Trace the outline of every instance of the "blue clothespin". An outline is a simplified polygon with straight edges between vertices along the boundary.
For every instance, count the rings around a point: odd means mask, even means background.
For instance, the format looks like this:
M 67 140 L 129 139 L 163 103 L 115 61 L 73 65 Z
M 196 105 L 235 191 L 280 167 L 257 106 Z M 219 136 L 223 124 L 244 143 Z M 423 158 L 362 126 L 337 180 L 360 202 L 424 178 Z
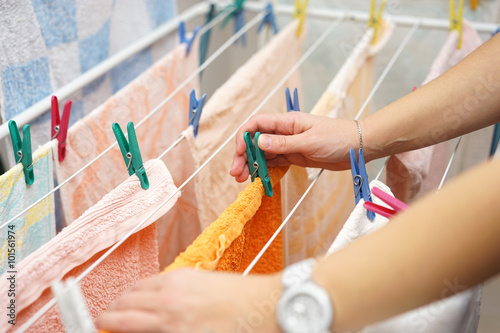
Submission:
M 226 7 L 222 12 L 223 13 L 226 11 L 230 10 L 231 12 L 223 21 L 220 28 L 224 28 L 231 18 L 234 18 L 234 33 L 236 33 L 243 28 L 245 24 L 244 13 L 244 9 L 243 5 L 246 0 L 235 0 L 234 3 Z M 246 37 L 244 33 L 240 38 L 243 46 L 246 46 Z M 235 44 L 238 42 L 236 40 Z
M 20 134 L 15 121 L 11 119 L 8 124 L 14 152 L 14 157 L 17 164 L 22 162 L 25 179 L 26 184 L 31 185 L 34 183 L 34 171 L 32 157 L 31 141 L 30 130 L 30 125 L 28 124 L 24 125 L 23 130 L 23 139 L 21 140 Z
M 362 149 L 359 149 L 359 166 L 354 149 L 350 148 L 350 155 L 351 169 L 353 180 L 354 189 L 355 197 L 355 202 L 357 205 L 361 198 L 363 198 L 365 202 L 372 202 L 371 194 L 363 153 Z M 368 210 L 367 215 L 370 220 L 374 220 L 376 214 Z
M 137 139 L 133 122 L 129 122 L 127 125 L 127 131 L 129 140 L 127 140 L 119 124 L 114 122 L 112 125 L 112 129 L 114 133 L 121 151 L 125 164 L 130 175 L 135 173 L 139 179 L 143 189 L 149 189 L 149 183 L 148 179 L 143 163 Z
M 255 146 L 254 146 L 250 132 L 245 132 L 244 137 L 247 147 L 247 154 L 249 170 L 251 177 L 252 183 L 257 176 L 260 177 L 265 190 L 265 195 L 269 197 L 273 197 L 273 190 L 270 178 L 264 153 L 258 146 L 258 140 L 260 135 L 260 131 L 255 133 Z
M 187 46 L 186 54 L 187 56 L 190 52 L 191 47 L 195 39 L 198 32 L 199 32 L 200 28 L 201 27 L 197 26 L 196 27 L 191 38 L 187 38 L 186 36 L 185 25 L 184 21 L 180 21 L 178 30 L 179 32 L 180 43 L 185 43 Z
M 268 2 L 265 8 L 266 14 L 260 23 L 258 28 L 258 32 L 259 34 L 265 24 L 268 24 L 272 29 L 275 35 L 276 33 L 277 35 L 278 31 L 277 25 L 276 23 L 273 8 L 272 2 Z
M 298 91 L 296 87 L 294 90 L 294 98 L 292 101 L 291 94 L 289 88 L 286 88 L 286 98 L 287 112 L 294 111 L 300 111 L 299 100 L 298 95 Z
M 204 105 L 205 100 L 206 98 L 206 94 L 203 94 L 201 98 L 198 101 L 196 98 L 195 90 L 193 89 L 190 94 L 189 117 L 189 121 L 188 125 L 194 126 L 193 127 L 194 136 L 196 139 L 197 135 L 199 126 L 199 122 Z
M 497 30 L 491 34 L 492 37 L 496 35 L 496 34 L 500 32 L 500 28 L 497 28 Z

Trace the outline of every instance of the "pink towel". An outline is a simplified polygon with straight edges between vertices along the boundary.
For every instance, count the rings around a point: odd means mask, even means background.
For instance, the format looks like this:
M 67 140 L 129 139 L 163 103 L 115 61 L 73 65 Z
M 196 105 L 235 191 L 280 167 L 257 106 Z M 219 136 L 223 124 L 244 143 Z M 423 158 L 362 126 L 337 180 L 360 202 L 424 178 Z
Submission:
M 143 190 L 137 177 L 133 175 L 106 196 L 93 207 L 49 242 L 18 264 L 17 269 L 16 301 L 17 313 L 16 327 L 23 323 L 51 298 L 50 285 L 69 276 L 77 276 L 153 211 L 163 201 L 176 190 L 172 178 L 163 162 L 159 160 L 152 160 L 145 163 L 150 185 L 149 190 Z M 177 194 L 151 218 L 113 254 L 82 280 L 81 286 L 91 313 L 94 318 L 104 311 L 109 303 L 138 280 L 159 272 L 155 221 L 173 207 L 180 195 Z M 63 332 L 57 309 L 53 308 L 31 328 L 30 332 Z M 0 279 L 0 291 L 7 296 L 7 281 L 5 275 Z M 0 332 L 14 329 L 4 319 L 0 326 Z M 6 307 L 1 307 L 0 315 L 6 319 Z
M 186 57 L 186 47 L 184 43 L 176 48 L 86 117 L 76 123 L 68 132 L 66 159 L 61 163 L 55 160 L 56 177 L 59 184 L 77 171 L 116 141 L 111 128 L 112 123 L 117 122 L 125 129 L 127 122 L 132 121 L 136 124 L 155 108 L 196 70 L 198 63 L 196 52 L 192 52 Z M 128 173 L 118 146 L 113 149 L 77 177 L 61 188 L 60 193 L 66 225 L 72 222 L 128 177 Z M 170 146 L 187 126 L 189 106 L 189 94 L 192 88 L 199 94 L 199 78 L 195 78 L 159 111 L 136 130 L 143 160 L 156 158 Z M 193 185 L 184 188 L 185 195 L 179 199 L 179 204 L 165 217 L 158 224 L 160 256 L 161 267 L 165 266 L 199 234 L 199 226 Z M 194 170 L 194 165 L 189 154 L 184 154 L 188 146 L 184 143 L 165 156 L 164 160 L 169 168 L 176 184 L 182 183 Z M 198 48 L 196 43 L 192 49 Z M 173 229 L 177 233 L 169 233 Z
M 405 202 L 411 202 L 411 200 L 424 195 L 428 192 L 436 189 L 441 180 L 450 157 L 450 147 L 449 142 L 444 142 L 439 144 L 413 151 L 398 154 L 390 157 L 386 170 L 387 184 L 390 187 L 397 198 Z M 458 37 L 458 31 L 452 31 L 431 67 L 430 71 L 424 81 L 424 85 L 433 80 L 454 66 L 482 44 L 480 37 L 468 21 L 464 20 L 463 23 L 462 49 L 457 49 Z M 486 158 L 489 146 L 484 145 L 484 155 Z M 477 141 L 474 137 L 470 139 Z
M 237 70 L 227 82 L 216 91 L 205 106 L 201 119 L 197 139 L 193 138 L 192 129 L 185 132 L 197 166 L 203 163 L 244 121 L 266 97 L 298 60 L 302 53 L 302 46 L 305 34 L 300 38 L 296 38 L 297 21 L 294 21 L 282 30 L 262 49 Z M 203 229 L 218 218 L 244 188 L 246 184 L 238 184 L 229 174 L 234 152 L 234 144 L 228 144 L 198 175 L 195 182 L 196 194 L 198 201 L 200 224 Z M 259 112 L 286 112 L 286 106 L 284 92 L 286 87 L 298 87 L 298 71 L 276 92 Z

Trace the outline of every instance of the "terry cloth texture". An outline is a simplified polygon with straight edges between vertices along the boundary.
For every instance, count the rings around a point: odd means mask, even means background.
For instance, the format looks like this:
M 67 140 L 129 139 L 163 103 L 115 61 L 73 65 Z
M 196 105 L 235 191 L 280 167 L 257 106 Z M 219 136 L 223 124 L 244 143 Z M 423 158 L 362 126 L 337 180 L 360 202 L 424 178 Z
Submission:
M 285 248 L 288 252 L 286 264 L 290 264 L 311 257 L 316 257 L 324 254 L 337 235 L 340 229 L 354 207 L 354 198 L 351 171 L 334 172 L 325 170 L 320 179 L 292 216 L 285 230 Z M 343 119 L 353 119 L 360 109 L 372 87 L 373 58 L 384 46 L 392 34 L 393 26 L 387 22 L 380 31 L 379 38 L 375 44 L 371 45 L 373 33 L 372 29 L 367 30 L 343 65 L 311 112 L 311 114 Z M 283 188 L 283 195 L 289 199 L 284 202 L 284 216 L 288 215 L 317 174 L 318 169 L 306 169 L 296 166 L 292 166 L 286 176 Z M 368 106 L 363 115 L 369 112 Z
M 4 174 L 0 176 L 0 220 L 2 224 L 9 220 L 52 190 L 54 185 L 53 178 L 52 145 L 55 145 L 57 151 L 57 141 L 53 141 L 37 149 L 33 155 L 34 182 L 31 186 L 26 184 L 22 164 L 18 164 Z M 51 195 L 45 199 L 5 227 L 2 231 L 0 238 L 0 274 L 8 270 L 13 270 L 8 261 L 8 249 L 14 249 L 15 265 L 24 258 L 52 239 L 56 234 L 54 196 Z M 15 238 L 15 247 L 9 246 L 9 233 L 14 234 Z
M 185 133 L 197 168 L 204 163 L 244 121 L 268 95 L 299 59 L 302 53 L 302 46 L 305 34 L 300 38 L 296 38 L 297 20 L 295 20 L 284 28 L 263 48 L 235 72 L 225 84 L 220 87 L 208 101 L 204 108 L 200 121 L 198 136 L 195 140 L 191 133 Z M 202 230 L 212 223 L 234 200 L 240 192 L 244 189 L 246 184 L 239 184 L 229 174 L 234 153 L 234 148 L 233 144 L 228 144 L 200 172 L 195 179 L 196 196 L 198 201 L 200 223 Z M 263 113 L 276 112 L 286 112 L 286 104 L 284 96 L 285 87 L 298 87 L 299 81 L 299 75 L 297 70 L 259 111 Z
M 478 286 L 450 297 L 405 313 L 374 325 L 367 326 L 360 332 L 367 333 L 433 333 L 454 332 L 463 333 L 476 332 L 478 328 L 481 293 L 482 287 Z M 367 211 L 363 206 L 364 201 L 362 199 L 355 208 L 330 248 L 328 254 L 334 253 L 352 242 L 385 226 L 389 220 L 377 214 L 374 221 L 370 221 L 367 216 Z M 393 197 L 389 187 L 378 181 L 371 181 L 370 188 L 376 187 Z M 372 195 L 374 203 L 390 208 L 377 197 Z M 456 292 L 456 288 L 452 284 L 449 293 Z
M 145 165 L 151 186 L 147 191 L 141 188 L 139 179 L 133 175 L 106 196 L 71 225 L 67 227 L 54 238 L 17 265 L 16 305 L 17 309 L 16 327 L 23 323 L 52 298 L 50 290 L 51 284 L 71 276 L 76 277 L 94 262 L 108 249 L 119 241 L 139 223 L 148 216 L 168 197 L 177 190 L 172 179 L 163 162 L 159 160 L 150 160 Z M 155 221 L 173 207 L 179 195 L 178 194 L 143 224 L 140 229 L 136 232 L 94 270 L 79 283 L 91 314 L 94 319 L 106 309 L 109 303 L 137 281 L 159 272 Z M 29 332 L 64 332 L 55 306 L 35 324 L 30 328 Z M 5 295 L 8 289 L 6 277 L 4 274 L 0 283 L 0 289 Z M 4 321 L 0 326 L 0 332 L 15 330 Z M 7 309 L 3 306 L 0 313 L 5 319 Z
M 264 195 L 264 188 L 261 181 L 258 177 L 243 190 L 232 204 L 228 206 L 220 216 L 204 230 L 202 234 L 182 253 L 175 259 L 174 263 L 165 269 L 162 274 L 178 268 L 189 267 L 210 271 L 243 272 L 271 237 L 282 222 L 280 181 L 286 172 L 288 168 L 271 168 L 269 172 L 274 192 L 273 198 Z M 262 274 L 280 272 L 283 268 L 283 247 L 281 233 L 271 245 L 253 269 L 251 273 L 258 273 Z
M 55 161 L 56 178 L 59 184 L 83 167 L 111 145 L 117 143 L 111 127 L 113 122 L 118 122 L 124 130 L 129 121 L 133 121 L 136 126 L 197 69 L 197 55 L 193 51 L 186 57 L 186 44 L 180 45 L 86 117 L 76 123 L 68 132 L 66 158 L 63 162 Z M 75 178 L 60 189 L 64 224 L 68 225 L 101 199 L 104 195 L 112 190 L 129 176 L 118 145 L 104 156 L 91 165 Z M 180 91 L 157 112 L 136 129 L 137 137 L 143 160 L 156 158 L 170 146 L 187 126 L 189 114 L 189 94 L 192 89 L 199 91 L 199 78 L 195 78 Z M 193 184 L 189 184 L 183 190 L 184 194 L 172 211 L 159 221 L 158 228 L 161 266 L 165 268 L 199 233 L 197 207 Z M 171 150 L 164 158 L 176 184 L 182 183 L 194 170 L 195 165 L 190 154 L 186 154 L 187 143 L 183 142 L 177 147 Z M 192 47 L 197 47 L 197 41 Z
M 405 202 L 410 202 L 425 195 L 430 191 L 436 190 L 442 178 L 450 157 L 450 142 L 447 141 L 436 145 L 391 156 L 386 169 L 387 183 L 397 198 Z M 480 37 L 468 21 L 464 20 L 463 25 L 462 48 L 458 50 L 458 31 L 452 31 L 433 63 L 423 85 L 433 80 L 458 63 L 482 44 Z M 487 128 L 464 136 L 457 154 L 453 163 L 453 169 L 448 178 L 486 159 L 489 154 L 489 146 L 492 136 L 492 128 Z
M 91 0 L 8 0 L 0 2 L 0 21 L 2 45 L 0 55 L 0 92 L 1 118 L 4 123 L 78 77 L 82 74 L 146 35 L 176 15 L 176 4 L 174 0 L 139 0 L 135 1 Z M 67 99 L 74 101 L 70 120 L 71 124 L 90 112 L 172 49 L 176 39 L 172 34 L 126 60 Z M 34 149 L 50 140 L 50 112 L 46 112 L 32 123 L 32 140 Z M 12 157 L 8 157 L 13 165 Z

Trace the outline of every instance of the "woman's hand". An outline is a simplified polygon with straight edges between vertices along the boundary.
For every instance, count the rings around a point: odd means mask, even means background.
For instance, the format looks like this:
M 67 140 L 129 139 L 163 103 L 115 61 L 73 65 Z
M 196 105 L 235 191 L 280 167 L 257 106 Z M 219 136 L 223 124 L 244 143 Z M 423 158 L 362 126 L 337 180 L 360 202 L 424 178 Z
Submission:
M 99 329 L 117 333 L 150 332 L 195 333 L 245 333 L 255 332 L 276 333 L 281 332 L 277 325 L 276 314 L 276 305 L 282 291 L 281 283 L 279 275 L 267 276 L 254 276 L 244 277 L 235 274 L 206 272 L 191 270 L 177 270 L 161 276 L 155 276 L 140 282 L 134 287 L 126 292 L 109 306 L 108 312 L 102 314 L 97 320 L 97 325 Z
M 236 151 L 230 173 L 239 182 L 245 181 L 249 175 L 246 153 L 246 145 L 242 134 L 247 131 L 251 133 L 262 132 L 258 144 L 261 149 L 265 151 L 268 166 L 284 166 L 293 164 L 306 167 L 318 167 L 333 170 L 342 170 L 350 168 L 349 155 L 349 148 L 358 148 L 359 144 L 357 125 L 352 121 L 343 120 L 311 115 L 299 112 L 290 112 L 286 114 L 265 114 L 254 116 L 245 124 L 241 127 L 236 136 Z

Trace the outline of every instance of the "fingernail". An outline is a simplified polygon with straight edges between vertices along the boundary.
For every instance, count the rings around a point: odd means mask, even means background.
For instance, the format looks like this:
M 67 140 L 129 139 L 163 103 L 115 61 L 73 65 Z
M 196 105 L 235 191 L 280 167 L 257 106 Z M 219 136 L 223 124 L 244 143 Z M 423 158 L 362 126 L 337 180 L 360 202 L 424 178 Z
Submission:
M 261 135 L 259 138 L 258 143 L 259 147 L 264 150 L 267 149 L 271 148 L 272 140 L 270 136 L 268 135 Z

